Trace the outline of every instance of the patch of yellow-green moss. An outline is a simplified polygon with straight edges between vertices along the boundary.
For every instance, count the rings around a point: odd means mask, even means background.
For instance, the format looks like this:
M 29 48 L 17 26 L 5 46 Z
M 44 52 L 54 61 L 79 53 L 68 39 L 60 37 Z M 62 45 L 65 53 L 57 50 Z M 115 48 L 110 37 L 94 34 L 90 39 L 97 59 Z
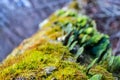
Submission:
M 18 57 L 17 58 L 21 61 L 14 62 L 14 64 L 9 65 L 4 68 L 0 68 L 0 80 L 4 80 L 19 79 L 26 79 L 31 80 L 29 79 L 33 78 L 37 80 L 45 80 L 43 79 L 49 80 L 53 79 L 62 80 L 88 80 L 89 76 L 90 75 L 86 75 L 85 68 L 85 66 L 81 66 L 81 65 L 75 62 L 75 60 L 74 56 L 70 53 L 69 54 L 68 48 L 64 46 L 60 43 L 49 43 L 47 42 L 31 50 L 26 51 L 26 52 Z M 95 68 L 90 69 L 89 74 L 92 75 L 99 74 L 97 73 L 104 75 L 105 80 L 113 80 L 112 74 L 107 71 L 103 68 L 99 66 L 93 67 Z M 50 70 L 49 69 L 49 67 L 52 67 L 53 69 L 50 73 L 45 71 L 47 70 L 46 69 Z M 7 62 L 3 64 L 5 65 L 6 64 L 7 66 Z M 15 59 L 16 60 L 14 57 L 11 61 Z
M 32 75 L 35 79 L 48 79 L 48 80 L 53 78 L 60 79 L 60 80 L 63 79 L 74 79 L 79 78 L 80 80 L 80 78 L 84 80 L 87 80 L 87 77 L 83 71 L 84 68 L 76 63 L 74 61 L 74 57 L 71 55 L 66 47 L 62 46 L 62 44 L 58 43 L 46 43 L 43 45 L 39 46 L 34 49 L 27 51 L 23 54 L 26 57 L 19 57 L 21 58 L 20 61 L 17 62 L 11 65 L 10 65 L 3 69 L 2 67 L 0 70 L 0 80 L 9 79 L 7 80 L 11 79 L 18 78 L 24 79 L 22 78 L 30 79 Z M 50 66 L 55 67 L 55 70 L 50 73 L 52 74 L 47 75 L 46 71 L 45 73 L 45 68 L 49 67 Z M 14 59 L 15 58 L 11 59 L 14 60 Z M 20 56 L 22 56 L 21 54 Z M 18 59 L 19 61 L 19 58 Z
M 51 28 L 47 31 L 46 32 L 46 36 L 47 34 L 49 38 L 52 39 L 56 40 L 58 37 L 62 36 L 63 32 L 59 26 L 54 26 L 56 27 Z
M 108 72 L 106 69 L 99 65 L 95 65 L 97 66 L 94 66 L 90 69 L 89 74 L 93 76 L 93 75 L 97 74 L 101 74 L 103 76 L 103 80 L 115 80 L 115 79 L 112 74 L 113 73 Z

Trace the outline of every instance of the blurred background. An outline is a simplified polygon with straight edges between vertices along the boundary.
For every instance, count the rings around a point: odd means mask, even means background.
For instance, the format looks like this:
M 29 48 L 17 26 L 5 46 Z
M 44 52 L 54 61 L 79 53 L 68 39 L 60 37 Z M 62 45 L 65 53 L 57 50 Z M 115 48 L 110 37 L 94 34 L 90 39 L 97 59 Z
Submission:
M 38 27 L 39 23 L 49 16 L 52 13 L 58 9 L 68 5 L 68 3 L 71 3 L 72 7 L 73 7 L 77 8 L 78 12 L 85 14 L 89 16 L 94 19 L 97 23 L 97 27 L 100 32 L 108 34 L 110 37 L 111 45 L 113 49 L 113 54 L 115 55 L 119 55 L 120 53 L 120 0 L 72 0 L 74 1 L 70 0 L 0 0 L 0 61 L 2 61 L 13 49 L 19 45 L 22 40 L 28 38 L 38 30 Z
M 0 0 L 0 61 L 6 57 L 13 49 L 19 45 L 22 40 L 29 37 L 33 34 L 38 30 L 38 27 L 39 23 L 49 16 L 52 13 L 58 9 L 62 8 L 65 4 L 70 2 L 70 0 Z

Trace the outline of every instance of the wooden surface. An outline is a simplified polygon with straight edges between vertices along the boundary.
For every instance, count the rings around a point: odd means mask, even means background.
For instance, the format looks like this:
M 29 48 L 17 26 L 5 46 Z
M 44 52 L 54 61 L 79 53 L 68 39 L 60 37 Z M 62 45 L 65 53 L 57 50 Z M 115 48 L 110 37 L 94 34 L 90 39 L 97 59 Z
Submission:
M 52 13 L 56 10 L 61 8 L 62 7 L 71 0 L 1 0 L 0 3 L 0 61 L 4 59 L 18 44 L 24 39 L 29 37 L 33 34 L 38 30 L 38 24 L 46 18 Z

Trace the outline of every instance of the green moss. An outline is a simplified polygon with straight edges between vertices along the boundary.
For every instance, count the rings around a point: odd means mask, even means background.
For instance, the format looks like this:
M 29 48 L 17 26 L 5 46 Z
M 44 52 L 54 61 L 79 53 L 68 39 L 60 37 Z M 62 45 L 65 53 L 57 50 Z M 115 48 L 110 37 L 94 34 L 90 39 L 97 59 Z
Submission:
M 68 48 L 64 46 L 60 43 L 46 43 L 44 44 L 39 46 L 34 49 L 26 51 L 23 55 L 27 57 L 22 57 L 21 61 L 19 61 L 19 62 L 0 70 L 0 80 L 9 79 L 7 80 L 14 79 L 18 79 L 16 78 L 25 79 L 29 79 L 33 78 L 38 80 L 39 79 L 44 79 L 48 80 L 52 79 L 63 80 L 69 79 L 67 80 L 87 80 L 89 77 L 89 75 L 86 75 L 85 68 L 85 66 L 82 66 L 77 63 L 75 63 L 75 59 L 71 53 L 69 53 Z M 112 74 L 111 74 L 108 72 L 103 68 L 99 66 L 97 66 L 91 69 L 90 70 L 89 74 L 92 75 L 99 74 L 97 73 L 104 75 L 105 80 L 113 80 Z M 49 71 L 49 67 L 53 67 L 53 70 L 50 71 L 52 72 L 47 72 L 46 69 Z M 13 59 L 14 61 L 14 58 Z
M 99 65 L 95 66 L 94 66 L 90 69 L 89 74 L 91 75 L 95 75 L 99 73 L 99 74 L 103 75 L 103 80 L 115 80 L 115 79 L 112 74 L 113 73 L 108 72 L 106 69 Z
M 101 74 L 97 74 L 93 76 L 89 79 L 92 80 L 103 80 L 103 78 Z
M 55 26 L 51 28 L 47 31 L 46 30 L 46 35 L 51 39 L 57 40 L 56 39 L 61 36 L 62 36 L 63 32 L 59 26 Z
M 27 49 L 25 46 L 25 50 L 20 54 L 22 55 L 16 55 L 18 56 L 8 58 L 0 67 L 0 80 L 4 80 L 9 79 L 7 80 L 16 79 L 25 79 L 32 80 L 30 79 L 41 80 L 49 80 L 53 79 L 62 80 L 84 80 L 93 79 L 97 77 L 98 79 L 98 77 L 104 80 L 114 80 L 114 79 L 111 73 L 107 71 L 106 63 L 108 64 L 107 60 L 108 56 L 108 55 L 112 53 L 108 50 L 110 49 L 109 43 L 110 45 L 109 39 L 106 35 L 99 33 L 96 29 L 96 27 L 94 21 L 89 18 L 90 17 L 79 15 L 75 12 L 60 10 L 49 17 L 48 22 L 42 26 L 41 30 L 41 34 L 40 32 L 33 37 L 32 43 L 28 44 L 27 45 Z M 95 60 L 96 58 L 96 60 L 91 66 L 88 71 L 87 67 L 89 65 L 88 64 Z M 64 39 L 60 41 L 62 42 L 57 41 L 60 37 L 64 37 Z M 34 42 L 35 44 L 37 39 L 38 43 L 34 45 Z M 102 77 L 98 75 L 98 74 L 102 75 Z M 102 64 L 99 63 L 101 60 Z M 106 61 L 105 63 L 104 61 L 105 59 Z M 103 56 L 104 58 L 104 60 L 103 61 Z M 116 63 L 115 68 L 117 65 Z M 118 60 L 120 59 L 115 59 Z
M 61 80 L 62 79 L 71 79 L 76 77 L 77 79 L 77 77 L 82 78 L 86 80 L 87 79 L 86 75 L 82 72 L 79 71 L 82 71 L 83 67 L 78 65 L 77 63 L 74 63 L 74 59 L 70 53 L 69 52 L 67 48 L 58 43 L 57 44 L 55 43 L 46 43 L 46 44 L 39 46 L 35 49 L 24 52 L 26 53 L 23 54 L 28 56 L 22 58 L 19 62 L 12 65 L 1 70 L 0 69 L 1 76 L 0 74 L 0 79 L 5 79 L 22 78 L 30 78 L 30 76 L 32 76 L 36 78 L 36 79 L 40 78 L 44 78 L 49 80 L 50 79 L 55 77 L 56 78 Z M 53 66 L 57 69 L 49 75 L 46 74 L 45 69 L 46 67 L 50 67 L 48 66 Z M 73 62 L 72 63 L 69 59 L 73 60 Z M 13 59 L 14 61 L 14 58 Z M 81 74 L 78 74 L 79 73 Z
M 65 64 L 60 64 L 59 67 L 59 69 L 53 73 L 53 74 L 48 77 L 48 80 L 50 80 L 52 78 L 56 78 L 57 80 L 61 79 L 59 80 L 68 80 L 66 79 L 73 80 L 81 80 L 79 79 L 83 80 L 87 80 L 88 78 L 85 73 L 84 71 L 83 73 L 83 69 L 85 68 L 78 66 L 80 65 L 78 65 L 74 63 L 66 62 L 62 62 Z

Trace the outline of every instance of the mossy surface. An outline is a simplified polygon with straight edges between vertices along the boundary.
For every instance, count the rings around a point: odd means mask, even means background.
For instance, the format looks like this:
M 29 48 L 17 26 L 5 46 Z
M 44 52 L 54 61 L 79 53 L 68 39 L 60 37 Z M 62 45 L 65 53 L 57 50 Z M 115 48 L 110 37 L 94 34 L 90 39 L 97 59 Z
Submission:
M 43 79 L 49 80 L 53 79 L 62 80 L 85 80 L 89 79 L 89 75 L 86 75 L 85 68 L 86 70 L 85 66 L 81 66 L 80 64 L 76 63 L 75 64 L 75 60 L 74 55 L 73 55 L 69 52 L 67 47 L 64 46 L 60 43 L 45 43 L 31 50 L 25 51 L 26 52 L 22 55 L 18 55 L 20 56 L 16 59 L 19 59 L 20 61 L 11 65 L 7 66 L 5 67 L 7 68 L 1 68 L 0 71 L 0 79 L 2 80 L 7 79 L 5 80 L 16 79 L 26 79 L 31 80 L 32 78 L 36 80 L 45 80 Z M 106 78 L 107 76 L 112 77 L 112 75 L 104 69 L 102 67 L 98 67 L 97 69 L 96 67 L 94 71 L 94 68 L 90 70 L 90 74 L 92 75 L 97 74 L 103 74 L 105 77 Z M 15 58 L 14 58 L 10 60 L 15 60 Z M 51 67 L 51 71 L 50 69 Z M 107 78 L 106 80 L 108 80 Z M 111 80 L 113 80 L 112 78 Z
M 86 80 L 87 78 L 87 77 L 83 71 L 84 70 L 83 66 L 78 66 L 80 65 L 76 63 L 75 64 L 73 55 L 69 53 L 68 49 L 66 47 L 59 43 L 46 43 L 46 44 L 39 46 L 36 48 L 32 50 L 29 50 L 24 53 L 24 57 L 23 55 L 19 55 L 23 57 L 20 57 L 17 59 L 21 58 L 19 62 L 13 64 L 3 69 L 2 67 L 0 70 L 0 78 L 1 80 L 8 79 L 14 79 L 21 78 L 29 79 L 33 77 L 34 78 L 38 80 L 39 79 L 47 79 L 49 80 L 53 78 L 60 79 L 58 80 L 65 79 L 70 79 L 72 80 L 77 78 L 80 79 L 80 78 Z M 44 70 L 48 68 L 49 69 L 49 67 L 54 67 L 53 71 L 49 72 L 49 70 L 48 71 L 48 72 Z M 15 58 L 11 59 L 14 60 L 14 59 Z
M 98 74 L 98 73 L 102 75 L 103 76 L 103 80 L 114 80 L 114 76 L 113 78 L 112 73 L 109 73 L 106 69 L 99 65 L 95 65 L 97 66 L 94 66 L 90 69 L 89 74 L 92 75 Z
M 33 80 L 90 80 L 88 79 L 93 80 L 98 78 L 102 80 L 114 80 L 113 74 L 109 72 L 108 68 L 109 67 L 104 65 L 109 65 L 109 60 L 111 57 L 111 50 L 110 46 L 109 37 L 108 36 L 97 31 L 96 28 L 95 22 L 88 17 L 84 15 L 80 15 L 75 12 L 69 11 L 59 10 L 49 17 L 48 21 L 47 21 L 35 35 L 26 41 L 18 48 L 16 52 L 12 53 L 3 63 L 0 67 L 0 80 L 22 79 Z M 115 71 L 117 64 L 115 66 L 111 66 Z M 115 61 L 119 59 L 113 59 L 114 61 L 111 61 L 110 64 Z M 119 69 L 119 67 L 116 68 Z

